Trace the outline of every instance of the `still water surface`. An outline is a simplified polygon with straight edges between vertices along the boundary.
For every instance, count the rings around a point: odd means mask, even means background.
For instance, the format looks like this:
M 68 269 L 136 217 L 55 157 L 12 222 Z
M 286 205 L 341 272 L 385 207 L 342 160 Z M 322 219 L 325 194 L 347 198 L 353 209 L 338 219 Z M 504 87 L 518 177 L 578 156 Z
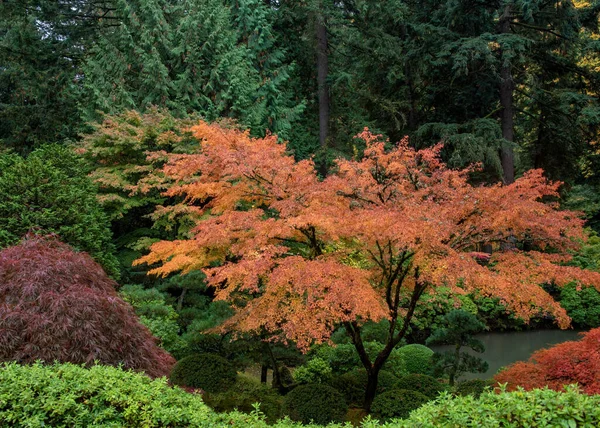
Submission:
M 528 359 L 532 353 L 540 349 L 547 348 L 553 345 L 567 341 L 580 340 L 579 332 L 574 330 L 536 330 L 532 331 L 512 332 L 496 332 L 477 335 L 477 338 L 483 342 L 486 350 L 483 354 L 472 353 L 481 357 L 488 362 L 489 368 L 487 372 L 482 374 L 466 374 L 459 378 L 463 380 L 475 378 L 480 378 L 487 379 L 492 377 L 500 368 L 518 361 L 523 361 Z M 431 348 L 437 351 L 447 350 L 451 348 L 444 346 L 432 346 Z

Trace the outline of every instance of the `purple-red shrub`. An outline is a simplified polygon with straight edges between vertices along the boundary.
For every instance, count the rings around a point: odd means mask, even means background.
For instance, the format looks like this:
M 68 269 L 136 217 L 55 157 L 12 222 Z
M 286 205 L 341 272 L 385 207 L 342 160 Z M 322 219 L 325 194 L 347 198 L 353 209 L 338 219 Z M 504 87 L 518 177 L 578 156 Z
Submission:
M 116 284 L 88 254 L 76 252 L 70 247 L 53 238 L 35 238 L 24 239 L 21 244 L 0 251 L 0 361 L 17 361 L 23 363 L 30 363 L 36 360 L 91 364 L 95 361 L 102 364 L 115 366 L 121 364 L 124 368 L 142 371 L 153 377 L 168 375 L 175 361 L 172 356 L 156 345 L 156 340 L 145 326 L 140 323 L 131 307 L 119 297 L 115 289 Z

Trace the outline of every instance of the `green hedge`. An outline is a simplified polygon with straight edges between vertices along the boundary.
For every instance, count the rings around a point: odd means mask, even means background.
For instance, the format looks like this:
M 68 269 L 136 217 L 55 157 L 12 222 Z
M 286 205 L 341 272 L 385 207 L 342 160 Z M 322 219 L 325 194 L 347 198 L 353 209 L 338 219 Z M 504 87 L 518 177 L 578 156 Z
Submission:
M 190 394 L 178 388 L 169 387 L 164 379 L 152 380 L 142 374 L 125 371 L 115 367 L 95 366 L 88 369 L 77 365 L 65 364 L 20 366 L 14 363 L 0 365 L 0 425 L 19 428 L 47 426 L 58 427 L 190 427 L 223 428 L 227 427 L 262 428 L 270 427 L 258 412 L 248 414 L 236 412 L 218 414 L 209 409 L 198 394 Z M 476 426 L 484 428 L 546 426 L 569 427 L 600 427 L 600 395 L 590 396 L 578 393 L 574 387 L 567 387 L 566 392 L 542 390 L 493 393 L 485 391 L 477 401 L 473 396 L 455 397 L 445 392 L 435 401 L 426 404 L 411 413 L 410 418 L 381 424 L 371 419 L 362 423 L 363 428 L 420 428 Z M 275 428 L 301 428 L 300 424 L 284 419 L 273 424 Z M 350 424 L 330 424 L 328 428 L 351 428 Z
M 546 389 L 541 390 L 494 393 L 495 392 L 483 392 L 478 400 L 471 395 L 460 397 L 454 397 L 446 392 L 434 402 L 429 403 L 414 411 L 408 420 L 396 423 L 388 426 L 407 428 L 412 427 L 430 428 L 437 427 L 464 427 L 468 426 L 489 428 L 510 427 L 576 427 L 597 428 L 600 424 L 600 396 L 596 395 L 589 396 L 577 392 L 576 387 L 566 387 L 566 392 L 558 392 Z
M 201 426 L 212 412 L 202 401 L 200 396 L 169 387 L 165 379 L 152 380 L 144 375 L 106 366 L 94 366 L 88 369 L 72 364 L 57 364 L 46 366 L 37 363 L 31 366 L 23 366 L 12 363 L 0 365 L 0 426 L 23 427 L 124 427 L 178 427 Z
M 397 383 L 397 389 L 405 389 L 419 392 L 431 399 L 435 399 L 439 393 L 447 389 L 447 386 L 441 383 L 431 376 L 418 374 L 410 374 L 399 379 Z

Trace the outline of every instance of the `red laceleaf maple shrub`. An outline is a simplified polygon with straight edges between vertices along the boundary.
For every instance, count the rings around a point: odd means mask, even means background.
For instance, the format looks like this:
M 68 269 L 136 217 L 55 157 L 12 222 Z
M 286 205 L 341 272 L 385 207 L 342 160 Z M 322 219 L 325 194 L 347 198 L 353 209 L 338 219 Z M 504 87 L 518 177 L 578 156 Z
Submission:
M 125 368 L 144 372 L 152 377 L 167 376 L 175 361 L 173 357 L 156 345 L 155 340 L 147 328 L 139 322 L 131 306 L 122 300 L 115 290 L 116 284 L 88 254 L 75 252 L 72 248 L 51 237 L 31 237 L 23 240 L 20 244 L 0 251 L 0 361 L 17 361 L 23 363 L 30 363 L 36 360 L 92 364 L 96 361 L 101 364 L 116 366 L 120 364 Z
M 554 317 L 563 329 L 571 322 L 565 311 L 539 285 L 547 282 L 561 286 L 572 280 L 600 287 L 600 274 L 564 265 L 586 237 L 577 213 L 559 210 L 556 200 L 560 183 L 549 182 L 539 170 L 530 171 L 510 185 L 474 186 L 467 180 L 472 169 L 452 170 L 440 160 L 441 145 L 417 151 L 404 140 L 394 145 L 367 131 L 357 136 L 367 142 L 363 157 L 338 161 L 334 172 L 321 181 L 311 160 L 296 161 L 274 137 L 251 138 L 248 133 L 200 122 L 192 131 L 201 144 L 196 154 L 151 154 L 151 158 L 169 158 L 163 168 L 139 184 L 139 190 L 162 189 L 163 195 L 181 199 L 181 204 L 158 207 L 154 218 L 170 219 L 186 214 L 196 223 L 187 239 L 154 243 L 149 254 L 137 261 L 153 266 L 151 273 L 162 275 L 203 269 L 218 299 L 229 300 L 238 311 L 222 326 L 225 330 L 269 334 L 271 339 L 292 340 L 304 350 L 313 343 L 326 341 L 337 326 L 345 327 L 369 376 L 364 406 L 369 407 L 376 391 L 378 374 L 394 347 L 403 339 L 423 291 L 447 286 L 460 295 L 475 291 L 498 298 L 525 321 L 542 311 Z M 373 359 L 367 354 L 362 342 L 362 325 L 367 321 L 389 320 L 389 329 L 384 349 Z M 484 244 L 493 245 L 493 255 L 483 258 L 479 250 Z
M 548 386 L 549 388 L 561 391 L 564 385 L 577 383 L 583 392 L 590 394 L 600 394 L 600 327 L 583 334 L 581 341 L 571 341 L 556 345 L 548 349 L 540 350 L 533 354 L 527 362 L 517 362 L 495 376 L 494 380 L 501 383 L 507 383 L 507 390 L 513 390 L 520 386 L 527 390 Z

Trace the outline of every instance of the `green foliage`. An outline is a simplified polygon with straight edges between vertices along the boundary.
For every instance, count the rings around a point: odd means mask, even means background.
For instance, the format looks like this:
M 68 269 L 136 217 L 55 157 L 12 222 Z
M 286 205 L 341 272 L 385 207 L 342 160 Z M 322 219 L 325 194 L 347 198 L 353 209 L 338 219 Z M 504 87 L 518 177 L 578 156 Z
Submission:
M 590 231 L 588 241 L 582 246 L 581 251 L 573 256 L 572 264 L 578 267 L 597 271 L 600 270 L 600 238 L 595 231 Z M 600 216 L 600 209 L 598 213 Z
M 145 289 L 140 285 L 127 285 L 122 287 L 119 291 L 124 300 L 132 305 L 141 322 L 151 331 L 154 336 L 161 340 L 159 345 L 172 354 L 179 355 L 185 346 L 185 343 L 179 334 L 180 328 L 177 322 L 178 315 L 173 307 L 165 302 L 165 295 L 156 289 Z
M 247 375 L 239 374 L 237 380 L 234 385 L 230 387 L 227 391 L 219 393 L 205 394 L 203 397 L 207 405 L 219 412 L 229 412 L 236 410 L 246 413 L 252 413 L 255 409 L 254 405 L 260 402 L 260 410 L 265 415 L 267 422 L 273 423 L 281 417 L 281 409 L 283 402 L 283 398 L 275 390 L 253 378 Z
M 432 371 L 432 357 L 434 353 L 431 349 L 423 345 L 417 344 L 411 344 L 398 348 L 398 356 L 404 360 L 407 372 L 411 374 L 424 374 L 429 375 Z
M 333 377 L 329 384 L 344 395 L 347 403 L 361 405 L 364 401 L 368 378 L 366 371 L 361 368 L 350 371 L 338 376 Z M 399 379 L 395 375 L 390 372 L 385 370 L 381 370 L 378 377 L 377 394 L 396 388 Z
M 170 379 L 173 384 L 183 386 L 195 388 L 200 388 L 211 393 L 221 392 L 225 391 L 235 383 L 237 376 L 237 372 L 231 363 L 219 355 L 205 353 L 207 354 L 191 355 L 177 362 L 170 375 Z
M 326 361 L 319 357 L 315 357 L 302 366 L 296 368 L 293 374 L 293 378 L 298 384 L 319 383 L 326 383 L 330 380 L 332 373 L 332 369 Z
M 572 322 L 576 327 L 586 329 L 600 327 L 600 292 L 593 287 L 583 287 L 575 283 L 571 283 L 560 289 L 560 304 L 566 310 L 568 315 L 572 318 Z
M 488 370 L 488 364 L 480 358 L 464 352 L 460 352 L 460 349 L 465 346 L 476 352 L 482 353 L 486 350 L 482 342 L 474 337 L 474 335 L 484 330 L 485 325 L 477 319 L 475 315 L 462 310 L 455 310 L 450 312 L 445 316 L 446 326 L 435 331 L 430 338 L 427 339 L 427 344 L 434 344 L 451 345 L 455 348 L 451 351 L 446 351 L 442 353 L 436 352 L 433 357 L 432 361 L 434 368 L 434 373 L 439 374 L 448 374 L 450 381 L 450 386 L 454 385 L 455 379 L 465 372 L 477 372 L 482 373 Z
M 93 366 L 88 369 L 72 364 L 43 365 L 39 363 L 27 366 L 10 363 L 0 366 L 0 425 L 16 427 L 89 427 L 93 426 L 118 427 L 128 426 L 147 427 L 178 427 L 203 426 L 211 412 L 198 396 L 168 386 L 164 378 L 153 380 L 144 375 L 106 366 Z
M 384 421 L 393 418 L 405 418 L 409 416 L 410 412 L 420 407 L 424 404 L 431 400 L 430 398 L 419 392 L 413 390 L 395 389 L 384 393 L 375 397 L 371 407 L 371 413 L 374 417 Z
M 541 426 L 572 427 L 597 427 L 600 423 L 600 396 L 594 395 L 590 396 L 579 393 L 575 387 L 568 387 L 564 393 L 546 389 L 529 391 L 504 392 L 498 393 L 484 391 L 478 399 L 471 395 L 453 398 L 450 394 L 443 395 L 434 402 L 425 405 L 411 414 L 408 420 L 396 423 L 398 427 L 446 427 L 478 426 L 494 428 L 505 427 L 526 427 Z
M 70 148 L 56 145 L 49 145 L 34 151 L 26 158 L 8 154 L 0 154 L 0 248 L 16 244 L 29 230 L 42 234 L 57 234 L 61 240 L 78 250 L 88 252 L 113 277 L 118 277 L 118 263 L 114 255 L 114 247 L 111 241 L 111 232 L 105 215 L 96 200 L 95 187 L 86 175 L 83 163 Z
M 308 384 L 299 386 L 285 396 L 283 408 L 283 413 L 289 416 L 292 420 L 306 423 L 313 422 L 319 424 L 325 424 L 331 422 L 341 422 L 344 420 L 348 407 L 342 395 L 330 386 L 322 384 Z
M 431 399 L 435 399 L 439 394 L 441 392 L 447 389 L 445 385 L 441 383 L 431 376 L 419 374 L 411 374 L 401 377 L 396 384 L 396 389 L 401 389 L 415 391 L 419 392 Z
M 454 393 L 460 396 L 472 395 L 477 398 L 488 388 L 492 387 L 496 383 L 492 380 L 476 379 L 472 379 L 457 383 L 454 389 Z

